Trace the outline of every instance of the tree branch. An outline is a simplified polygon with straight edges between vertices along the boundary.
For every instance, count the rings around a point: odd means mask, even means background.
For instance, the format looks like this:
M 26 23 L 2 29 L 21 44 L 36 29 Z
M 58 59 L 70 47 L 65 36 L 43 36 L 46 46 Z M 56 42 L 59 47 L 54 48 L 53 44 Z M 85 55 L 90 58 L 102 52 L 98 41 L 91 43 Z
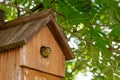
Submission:
M 0 3 L 0 5 L 7 6 L 16 7 L 14 8 L 25 10 L 23 11 L 27 11 L 26 12 L 31 14 L 33 12 L 27 9 L 23 8 L 22 8 L 18 6 L 9 4 L 6 4 Z
M 111 26 L 107 24 L 98 24 L 89 22 L 88 24 L 92 26 L 94 25 L 99 26 Z
M 54 9 L 52 9 L 56 14 L 64 18 L 64 15 L 62 13 L 58 12 Z
M 18 7 L 17 10 L 18 18 L 20 15 L 20 9 Z M 15 0 L 15 4 L 14 2 L 15 6 L 18 6 L 17 1 L 18 0 Z
M 44 7 L 43 3 L 41 1 L 40 3 L 31 9 L 30 11 L 35 12 L 37 10 L 42 10 Z
M 120 49 L 119 51 L 120 47 L 119 45 L 118 48 L 115 48 L 111 46 L 108 48 L 107 48 L 109 51 L 116 52 L 120 51 Z
M 72 32 L 68 30 L 67 29 L 62 27 L 64 30 L 70 33 L 72 34 L 70 35 L 73 35 L 77 37 L 79 39 L 86 42 L 87 45 L 93 45 L 92 42 L 88 41 L 84 39 L 83 39 L 74 33 L 78 32 L 76 31 L 77 32 Z

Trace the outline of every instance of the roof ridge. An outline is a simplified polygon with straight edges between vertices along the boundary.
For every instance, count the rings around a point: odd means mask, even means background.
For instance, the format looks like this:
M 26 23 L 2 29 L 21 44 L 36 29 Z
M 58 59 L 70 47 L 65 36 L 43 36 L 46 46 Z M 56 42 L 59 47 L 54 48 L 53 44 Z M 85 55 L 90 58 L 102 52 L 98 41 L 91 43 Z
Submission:
M 37 13 L 33 13 L 27 16 L 23 16 L 13 20 L 0 24 L 0 31 L 3 30 L 13 27 L 17 26 L 18 25 L 22 24 L 35 20 L 41 19 L 46 17 L 51 14 L 54 18 L 53 11 L 52 9 L 46 9 L 48 10 L 43 10 Z

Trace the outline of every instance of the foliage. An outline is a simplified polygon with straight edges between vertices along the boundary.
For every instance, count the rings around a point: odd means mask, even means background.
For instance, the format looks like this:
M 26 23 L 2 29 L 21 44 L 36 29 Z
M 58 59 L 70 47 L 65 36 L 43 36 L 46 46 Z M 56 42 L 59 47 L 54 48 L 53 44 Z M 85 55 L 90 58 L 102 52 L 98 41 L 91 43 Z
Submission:
M 7 20 L 11 20 L 15 18 L 19 17 L 23 15 L 28 15 L 31 13 L 37 12 L 43 9 L 52 8 L 55 12 L 56 19 L 58 23 L 67 37 L 69 43 L 75 56 L 75 59 L 70 61 L 66 62 L 66 76 L 63 80 L 74 80 L 76 74 L 77 74 L 82 71 L 86 72 L 87 70 L 88 72 L 87 68 L 89 68 L 89 71 L 93 73 L 93 80 L 119 80 L 120 78 L 120 13 L 120 0 L 4 0 L 4 1 L 0 3 L 0 9 L 2 9 L 6 12 Z M 34 11 L 33 8 L 40 4 L 44 6 L 40 7 Z

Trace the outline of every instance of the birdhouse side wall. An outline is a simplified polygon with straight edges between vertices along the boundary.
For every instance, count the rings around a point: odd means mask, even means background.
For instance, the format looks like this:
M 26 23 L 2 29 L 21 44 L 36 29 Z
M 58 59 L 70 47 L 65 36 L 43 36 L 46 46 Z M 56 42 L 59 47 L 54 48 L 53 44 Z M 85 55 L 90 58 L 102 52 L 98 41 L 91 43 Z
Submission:
M 19 59 L 20 61 L 20 49 L 18 48 L 14 48 L 16 49 L 7 50 L 9 51 L 0 52 L 0 80 L 22 80 L 22 76 L 21 73 L 22 71 L 19 65 L 20 63 Z

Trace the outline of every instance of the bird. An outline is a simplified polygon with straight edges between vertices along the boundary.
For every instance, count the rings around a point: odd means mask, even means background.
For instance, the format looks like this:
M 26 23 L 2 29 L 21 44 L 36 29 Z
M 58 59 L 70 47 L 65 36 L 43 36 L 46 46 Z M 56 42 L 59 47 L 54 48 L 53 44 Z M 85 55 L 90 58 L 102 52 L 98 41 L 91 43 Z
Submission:
M 51 52 L 51 48 L 49 47 L 43 46 L 40 48 L 40 52 L 42 56 L 42 57 L 47 58 L 49 57 L 47 56 L 49 56 Z

